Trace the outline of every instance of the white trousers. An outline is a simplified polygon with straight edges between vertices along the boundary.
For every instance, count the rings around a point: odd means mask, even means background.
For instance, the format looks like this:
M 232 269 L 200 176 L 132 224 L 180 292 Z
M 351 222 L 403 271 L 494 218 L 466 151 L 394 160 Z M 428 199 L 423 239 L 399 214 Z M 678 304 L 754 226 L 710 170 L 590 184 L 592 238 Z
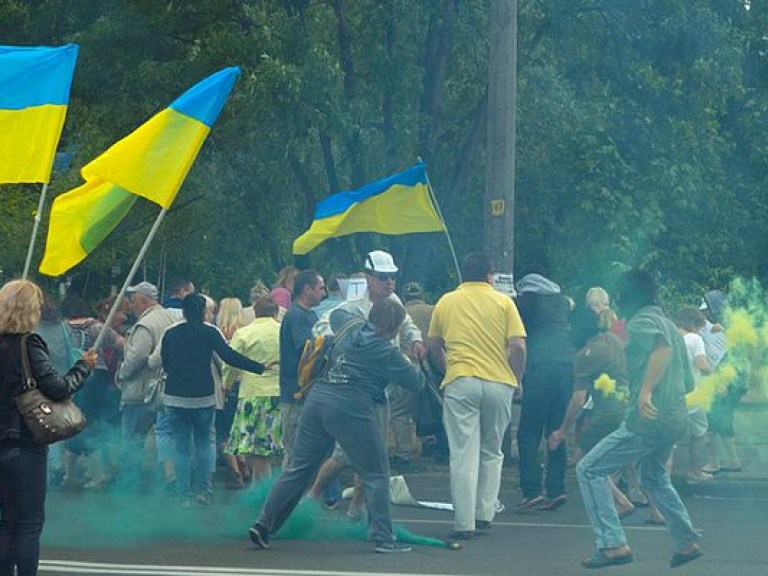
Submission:
M 444 424 L 450 451 L 450 468 L 452 499 L 455 513 L 453 526 L 455 531 L 475 531 L 475 520 L 492 521 L 499 492 L 503 462 L 502 442 L 511 418 L 512 400 L 514 389 L 508 385 L 472 377 L 460 377 L 448 384 L 444 392 Z

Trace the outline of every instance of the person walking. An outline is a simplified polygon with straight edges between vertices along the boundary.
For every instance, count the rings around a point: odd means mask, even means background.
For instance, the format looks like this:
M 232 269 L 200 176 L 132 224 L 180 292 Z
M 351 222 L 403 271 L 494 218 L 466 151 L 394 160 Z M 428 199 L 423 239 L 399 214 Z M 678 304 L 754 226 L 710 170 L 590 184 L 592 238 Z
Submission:
M 54 401 L 60 401 L 70 397 L 81 388 L 97 363 L 97 353 L 89 348 L 66 374 L 61 375 L 52 364 L 45 341 L 38 335 L 32 333 L 39 322 L 43 298 L 40 288 L 29 280 L 13 280 L 0 288 L 0 576 L 36 576 L 38 569 L 40 550 L 40 536 L 44 525 L 47 478 L 47 446 L 36 443 L 17 408 L 14 398 L 23 391 L 22 354 L 28 355 L 31 373 L 40 391 Z M 25 351 L 21 346 L 24 335 L 28 335 Z
M 570 302 L 561 292 L 560 286 L 539 274 L 527 274 L 517 284 L 518 295 L 516 302 L 527 333 L 528 352 L 520 419 L 517 432 L 520 472 L 520 485 L 523 497 L 516 507 L 518 511 L 534 509 L 554 511 L 566 503 L 565 482 L 567 459 L 565 442 L 560 443 L 554 450 L 547 447 L 546 460 L 545 494 L 542 493 L 542 467 L 540 461 L 540 445 L 563 421 L 573 390 L 573 360 L 575 348 L 571 339 L 569 318 Z
M 643 271 L 635 270 L 624 273 L 619 279 L 616 298 L 620 309 L 629 320 L 627 324 L 628 341 L 626 346 L 627 370 L 630 392 L 630 407 L 621 426 L 600 441 L 577 465 L 576 472 L 587 514 L 595 535 L 595 550 L 581 560 L 585 568 L 597 568 L 634 562 L 634 556 L 621 526 L 612 494 L 609 477 L 626 465 L 635 465 L 639 470 L 641 487 L 663 516 L 673 541 L 674 550 L 669 566 L 674 568 L 695 560 L 703 554 L 698 544 L 701 537 L 693 528 L 688 512 L 672 484 L 665 466 L 677 440 L 683 435 L 689 425 L 685 396 L 693 387 L 693 377 L 690 371 L 684 343 L 674 324 L 664 315 L 656 299 L 657 286 L 652 277 Z
M 455 512 L 451 539 L 471 540 L 477 530 L 486 531 L 491 528 L 498 499 L 503 461 L 502 442 L 510 421 L 514 389 L 519 385 L 525 369 L 526 357 L 526 333 L 514 302 L 507 296 L 494 290 L 492 283 L 494 268 L 490 255 L 472 252 L 462 263 L 463 282 L 456 290 L 445 295 L 436 303 L 429 330 L 430 344 L 444 374 L 444 422 L 450 453 L 449 459 L 452 499 Z

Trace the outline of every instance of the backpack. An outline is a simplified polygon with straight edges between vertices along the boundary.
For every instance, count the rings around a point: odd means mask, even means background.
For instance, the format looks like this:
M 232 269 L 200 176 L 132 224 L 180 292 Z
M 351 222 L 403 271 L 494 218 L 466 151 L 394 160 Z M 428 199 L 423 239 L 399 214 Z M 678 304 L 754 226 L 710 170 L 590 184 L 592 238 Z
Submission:
M 337 334 L 321 334 L 306 341 L 304 345 L 298 366 L 298 381 L 299 389 L 293 396 L 298 400 L 304 399 L 315 381 L 326 374 L 330 366 L 330 360 L 333 350 L 336 341 L 354 328 L 362 326 L 366 321 L 353 319 L 347 322 Z

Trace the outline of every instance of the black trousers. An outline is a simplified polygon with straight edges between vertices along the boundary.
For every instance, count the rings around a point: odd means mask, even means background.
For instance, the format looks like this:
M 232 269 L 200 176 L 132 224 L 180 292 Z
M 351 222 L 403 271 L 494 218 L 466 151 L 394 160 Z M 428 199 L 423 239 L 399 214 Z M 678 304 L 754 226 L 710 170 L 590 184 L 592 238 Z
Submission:
M 572 394 L 573 372 L 572 364 L 556 364 L 533 367 L 524 377 L 521 416 L 517 434 L 520 466 L 520 484 L 524 499 L 534 497 L 542 493 L 542 471 L 540 459 L 540 447 L 543 439 L 546 440 L 551 432 L 560 427 Z M 555 498 L 565 493 L 565 476 L 567 461 L 565 441 L 556 450 L 551 451 L 547 448 L 545 491 L 548 498 Z
M 37 574 L 40 551 L 40 539 L 45 517 L 47 447 L 24 441 L 7 439 L 0 441 L 0 576 L 33 576 Z

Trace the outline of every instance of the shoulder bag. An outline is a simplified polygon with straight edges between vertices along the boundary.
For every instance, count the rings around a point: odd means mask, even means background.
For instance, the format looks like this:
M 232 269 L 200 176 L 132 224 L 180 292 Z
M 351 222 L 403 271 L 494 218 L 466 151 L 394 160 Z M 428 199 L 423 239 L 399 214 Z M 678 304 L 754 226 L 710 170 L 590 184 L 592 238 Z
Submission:
M 14 398 L 16 405 L 32 435 L 36 443 L 43 444 L 50 444 L 73 437 L 84 429 L 86 425 L 86 419 L 82 412 L 74 403 L 70 397 L 58 403 L 46 397 L 38 388 L 31 371 L 27 343 L 29 334 L 24 334 L 21 339 L 22 379 L 23 383 L 22 392 Z

